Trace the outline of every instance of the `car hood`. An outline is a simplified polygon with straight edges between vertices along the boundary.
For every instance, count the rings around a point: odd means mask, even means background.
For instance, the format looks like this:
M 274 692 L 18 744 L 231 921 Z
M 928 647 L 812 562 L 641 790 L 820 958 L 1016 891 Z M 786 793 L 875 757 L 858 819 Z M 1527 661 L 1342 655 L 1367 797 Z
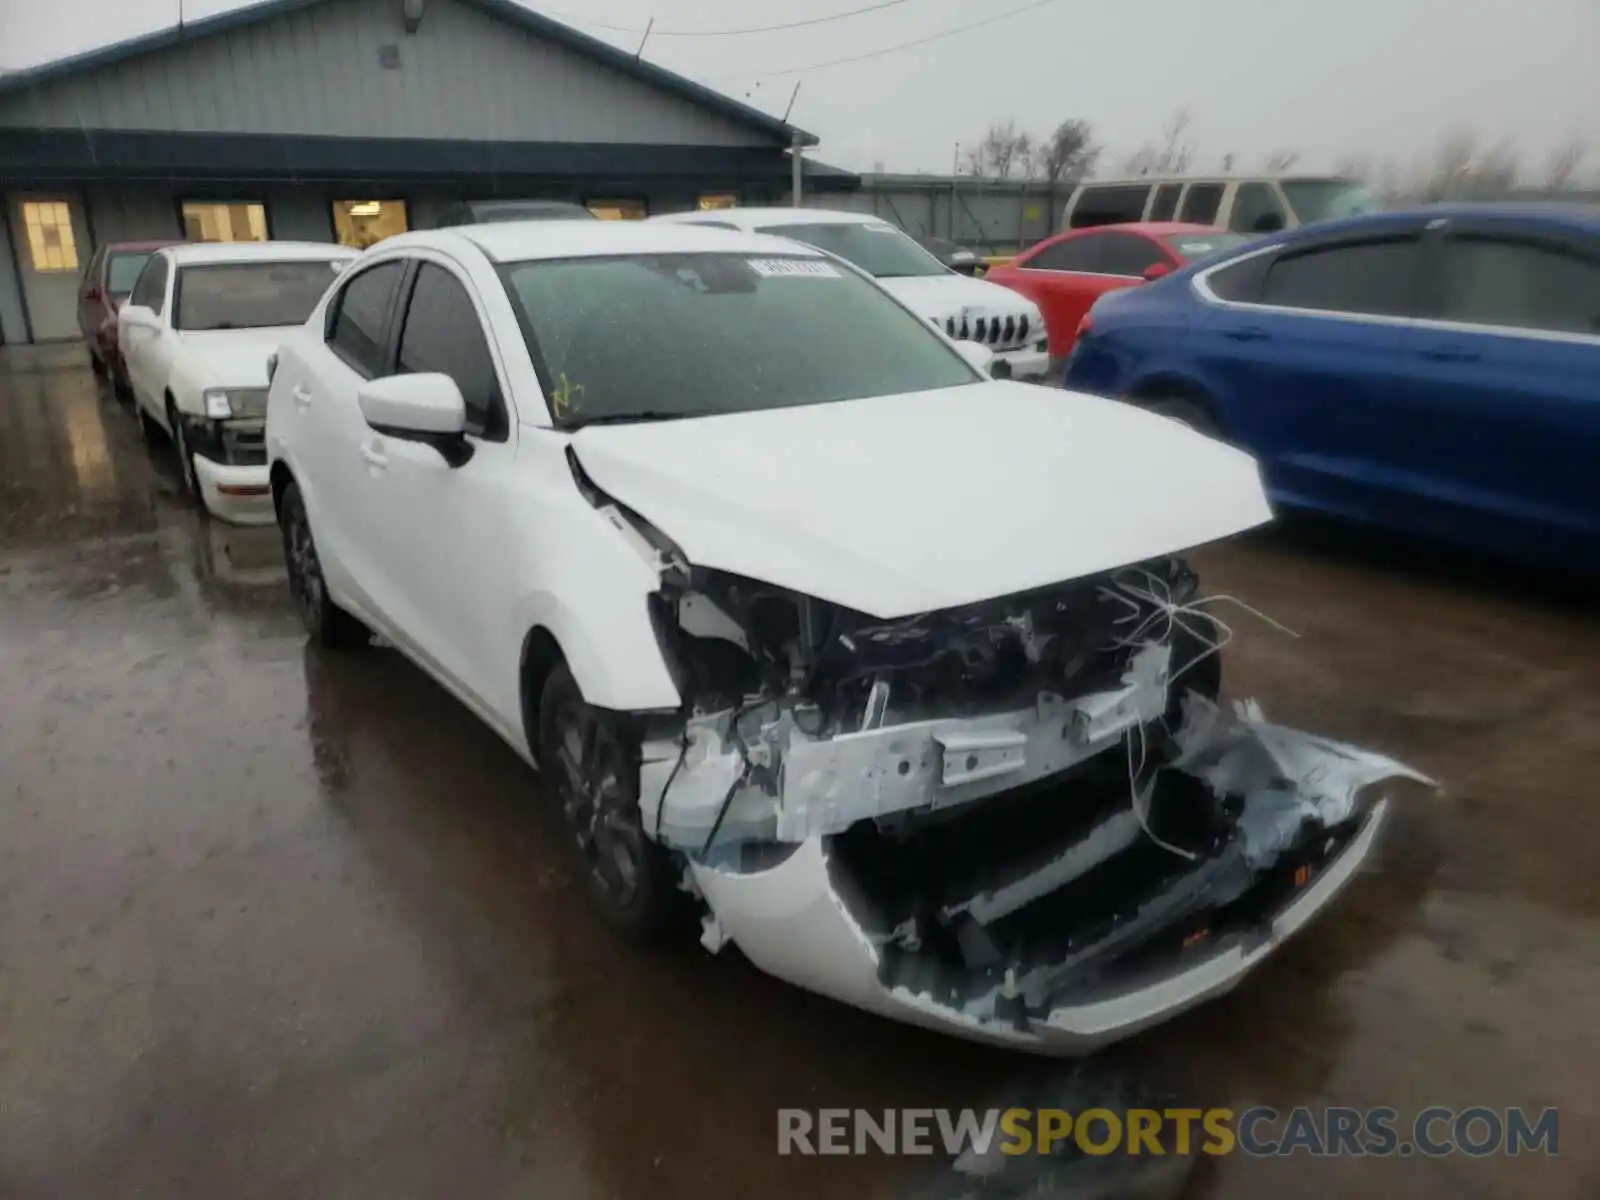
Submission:
M 943 609 L 1069 580 L 1213 541 L 1271 520 L 1255 459 L 1172 421 L 1115 401 L 1014 382 L 993 381 L 913 394 L 658 423 L 589 427 L 572 435 L 576 457 L 594 483 L 674 539 L 691 563 L 754 578 L 884 619 Z
M 976 316 L 990 312 L 1007 313 L 1027 312 L 1036 314 L 1038 310 L 1030 300 L 1015 291 L 987 281 L 951 272 L 944 275 L 878 279 L 881 285 L 920 315 L 945 320 L 952 317 L 959 318 L 964 312 Z
M 268 387 L 267 359 L 300 325 L 236 330 L 198 330 L 182 332 L 181 338 L 185 353 L 195 367 L 206 376 L 207 386 Z

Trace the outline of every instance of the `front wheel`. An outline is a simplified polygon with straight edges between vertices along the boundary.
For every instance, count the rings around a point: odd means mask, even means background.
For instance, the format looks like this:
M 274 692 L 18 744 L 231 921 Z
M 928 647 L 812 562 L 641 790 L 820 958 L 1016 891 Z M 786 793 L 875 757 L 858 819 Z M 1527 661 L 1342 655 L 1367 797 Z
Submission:
M 167 408 L 168 423 L 172 432 L 171 441 L 178 463 L 183 490 L 191 501 L 203 509 L 205 505 L 194 463 L 194 455 L 188 444 L 181 417 L 170 399 Z
M 587 704 L 569 670 L 564 663 L 555 668 L 544 687 L 539 710 L 539 763 L 574 848 L 589 896 L 607 922 L 632 937 L 655 938 L 671 928 L 682 906 L 682 895 L 676 890 L 671 856 L 645 834 L 639 803 L 637 741 L 622 715 Z
M 313 641 L 330 650 L 365 645 L 371 634 L 358 619 L 338 606 L 329 596 L 302 497 L 296 484 L 290 482 L 283 494 L 278 508 L 289 588 L 303 624 Z

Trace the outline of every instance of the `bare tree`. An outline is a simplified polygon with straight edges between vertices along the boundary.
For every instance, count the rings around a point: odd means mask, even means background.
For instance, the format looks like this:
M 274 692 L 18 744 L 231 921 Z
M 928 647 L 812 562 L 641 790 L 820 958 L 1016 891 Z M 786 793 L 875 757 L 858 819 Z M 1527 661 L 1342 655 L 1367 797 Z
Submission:
M 1546 161 L 1543 184 L 1549 190 L 1566 190 L 1574 185 L 1580 167 L 1588 152 L 1588 144 L 1575 134 L 1551 152 Z
M 1445 136 L 1435 151 L 1429 176 L 1423 185 L 1421 199 L 1429 201 L 1438 201 L 1461 193 L 1466 187 L 1472 173 L 1477 151 L 1477 140 L 1469 131 L 1457 130 Z
M 1050 182 L 1077 180 L 1091 175 L 1102 149 L 1093 142 L 1091 127 L 1087 121 L 1074 118 L 1061 121 L 1047 139 L 1042 140 L 1036 147 L 1036 164 L 1039 176 Z
M 1280 148 L 1272 151 L 1265 160 L 1264 169 L 1269 172 L 1281 173 L 1289 171 L 1297 164 L 1301 157 L 1300 152 L 1284 148 Z
M 1027 133 L 1019 132 L 1013 119 L 1002 122 L 995 122 L 990 125 L 979 146 L 984 173 L 1000 179 L 1010 178 L 1019 165 L 1030 142 Z
M 1223 174 L 1231 174 L 1234 169 L 1236 158 L 1235 153 L 1229 152 L 1222 155 L 1220 169 Z
M 1194 152 L 1194 145 L 1190 136 L 1191 114 L 1188 105 L 1183 105 L 1174 111 L 1162 131 L 1162 145 L 1154 165 L 1156 171 L 1163 174 L 1181 174 L 1189 168 Z

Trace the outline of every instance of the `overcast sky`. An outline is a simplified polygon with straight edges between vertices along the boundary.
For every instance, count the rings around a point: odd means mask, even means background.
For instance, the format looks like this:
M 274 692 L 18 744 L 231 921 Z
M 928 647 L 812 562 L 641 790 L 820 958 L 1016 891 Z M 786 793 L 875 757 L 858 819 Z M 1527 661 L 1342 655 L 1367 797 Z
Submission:
M 1067 116 L 1087 118 L 1108 148 L 1106 164 L 1152 140 L 1177 106 L 1190 106 L 1200 167 L 1231 151 L 1243 170 L 1281 146 L 1301 151 L 1306 165 L 1328 167 L 1344 154 L 1420 156 L 1451 129 L 1470 129 L 1486 140 L 1512 139 L 1537 173 L 1543 156 L 1575 135 L 1593 140 L 1587 171 L 1600 171 L 1600 0 L 1035 0 L 1036 9 L 950 38 L 858 63 L 783 74 L 786 70 L 872 52 L 1020 8 L 1029 0 L 898 0 L 879 11 L 803 29 L 736 37 L 667 37 L 671 31 L 746 28 L 833 14 L 874 0 L 564 0 L 535 7 L 632 51 L 640 35 L 597 28 L 594 21 L 642 30 L 653 15 L 658 29 L 645 46 L 645 57 L 781 115 L 797 80 L 802 84 L 791 120 L 821 136 L 820 159 L 856 169 L 949 171 L 956 142 L 974 142 L 991 120 L 1009 118 L 1042 133 Z M 0 67 L 26 66 L 175 23 L 176 0 L 0 0 Z M 222 0 L 183 0 L 189 19 L 238 6 Z

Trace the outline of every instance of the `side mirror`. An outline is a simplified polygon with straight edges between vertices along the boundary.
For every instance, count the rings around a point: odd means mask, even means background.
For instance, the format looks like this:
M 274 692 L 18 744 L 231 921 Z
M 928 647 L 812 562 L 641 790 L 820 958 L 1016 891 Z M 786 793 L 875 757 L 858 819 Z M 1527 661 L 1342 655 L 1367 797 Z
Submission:
M 473 446 L 465 437 L 466 413 L 464 400 L 456 383 L 450 376 L 439 373 L 419 373 L 390 376 L 363 383 L 357 390 L 357 402 L 364 419 L 374 431 L 401 440 L 417 442 L 434 447 L 451 467 L 460 467 L 473 456 Z
M 1170 265 L 1164 262 L 1154 262 L 1142 272 L 1142 278 L 1147 281 L 1153 281 L 1170 274 L 1172 269 Z
M 962 340 L 955 343 L 957 349 L 965 360 L 974 368 L 985 375 L 989 375 L 994 357 L 994 353 L 988 346 L 969 340 Z
M 154 328 L 158 323 L 158 319 L 153 310 L 146 306 L 130 303 L 124 305 L 119 311 L 119 319 L 128 325 L 141 328 Z

